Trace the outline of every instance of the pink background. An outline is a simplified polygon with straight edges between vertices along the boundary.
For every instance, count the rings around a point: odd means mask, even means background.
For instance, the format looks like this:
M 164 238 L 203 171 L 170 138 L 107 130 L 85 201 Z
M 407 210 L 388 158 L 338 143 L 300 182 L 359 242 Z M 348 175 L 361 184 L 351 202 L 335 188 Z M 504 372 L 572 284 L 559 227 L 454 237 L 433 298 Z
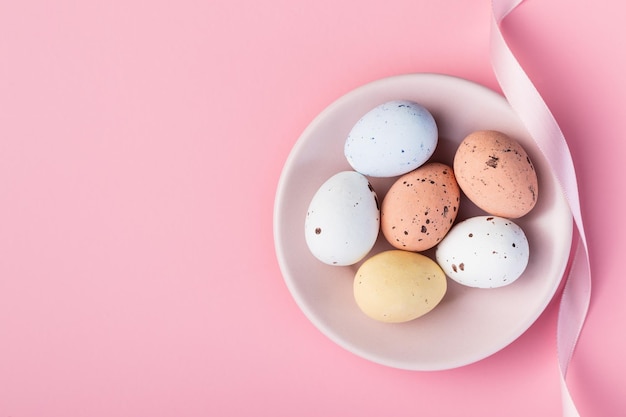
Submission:
M 275 257 L 272 233 L 273 200 L 282 165 L 303 128 L 329 103 L 359 85 L 387 76 L 415 72 L 440 72 L 464 77 L 497 89 L 488 54 L 490 7 L 489 0 L 291 1 L 217 0 L 3 1 L 0 7 L 0 417 L 53 416 L 417 416 L 559 416 L 560 404 L 555 342 L 557 299 L 523 337 L 492 357 L 460 369 L 431 373 L 401 371 L 370 363 L 336 346 L 307 321 L 285 287 Z M 505 36 L 560 123 L 570 145 L 579 176 L 584 219 L 591 248 L 594 287 L 590 312 L 568 376 L 571 390 L 583 417 L 626 415 L 626 330 L 624 262 L 623 180 L 626 85 L 624 5 L 617 1 L 528 0 L 506 21 Z

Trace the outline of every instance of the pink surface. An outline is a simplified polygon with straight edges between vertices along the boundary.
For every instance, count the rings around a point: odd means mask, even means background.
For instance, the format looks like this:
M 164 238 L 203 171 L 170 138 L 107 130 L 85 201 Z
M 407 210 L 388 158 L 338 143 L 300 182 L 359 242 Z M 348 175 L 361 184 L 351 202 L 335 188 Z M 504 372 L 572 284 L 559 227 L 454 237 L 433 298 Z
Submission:
M 516 342 L 487 360 L 456 370 L 425 373 L 395 370 L 364 361 L 330 342 L 304 318 L 285 287 L 273 252 L 272 225 L 274 194 L 284 159 L 305 126 L 330 102 L 359 85 L 382 77 L 411 72 L 444 72 L 497 88 L 487 53 L 491 4 L 483 0 L 366 2 L 214 1 L 147 2 L 118 0 L 90 2 L 4 1 L 0 6 L 0 416 L 317 416 L 321 415 L 396 416 L 559 416 L 560 404 L 555 336 L 558 300 L 554 300 L 534 326 Z M 594 286 L 590 313 L 568 375 L 571 392 L 582 417 L 626 414 L 625 306 L 622 262 L 626 228 L 621 217 L 624 183 L 618 168 L 623 164 L 626 96 L 623 12 L 621 2 L 526 0 L 505 23 L 505 36 L 561 125 L 570 145 L 579 176 L 583 215 L 589 242 Z

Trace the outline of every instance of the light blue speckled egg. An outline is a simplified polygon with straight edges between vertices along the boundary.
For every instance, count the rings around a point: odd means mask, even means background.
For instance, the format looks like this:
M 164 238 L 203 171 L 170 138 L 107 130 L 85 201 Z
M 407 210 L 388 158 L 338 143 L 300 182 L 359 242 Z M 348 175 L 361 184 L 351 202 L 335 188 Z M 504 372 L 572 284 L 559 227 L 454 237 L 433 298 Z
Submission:
M 416 169 L 427 161 L 432 155 L 437 145 L 438 139 L 438 131 L 436 123 L 431 113 L 423 106 L 415 102 L 404 100 L 393 100 L 380 105 L 368 112 L 354 125 L 345 142 L 344 151 L 346 158 L 354 170 L 368 176 L 375 177 L 392 177 L 402 175 Z

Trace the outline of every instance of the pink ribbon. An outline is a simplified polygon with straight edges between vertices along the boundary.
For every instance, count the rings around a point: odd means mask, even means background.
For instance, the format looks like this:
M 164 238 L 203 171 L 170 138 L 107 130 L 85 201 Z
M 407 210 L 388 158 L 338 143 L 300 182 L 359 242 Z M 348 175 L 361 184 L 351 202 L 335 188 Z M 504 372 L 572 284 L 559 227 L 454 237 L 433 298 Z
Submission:
M 494 72 L 505 96 L 548 161 L 556 177 L 569 204 L 578 233 L 575 243 L 575 251 L 560 303 L 557 327 L 557 351 L 560 370 L 563 416 L 568 417 L 580 417 L 569 392 L 565 378 L 572 355 L 586 317 L 590 300 L 591 286 L 591 274 L 588 250 L 581 213 L 577 182 L 572 158 L 565 138 L 551 112 L 507 45 L 501 31 L 501 21 L 524 0 L 492 0 L 491 55 Z

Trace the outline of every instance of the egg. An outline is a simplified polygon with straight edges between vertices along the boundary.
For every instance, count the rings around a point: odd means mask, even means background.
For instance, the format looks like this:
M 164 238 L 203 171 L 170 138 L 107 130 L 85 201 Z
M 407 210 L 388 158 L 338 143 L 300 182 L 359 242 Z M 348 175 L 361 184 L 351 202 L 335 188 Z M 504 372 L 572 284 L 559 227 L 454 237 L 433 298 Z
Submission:
M 436 249 L 436 261 L 448 277 L 461 284 L 472 287 L 481 288 L 498 288 L 513 283 L 522 275 L 526 268 L 529 260 L 529 245 L 525 234 L 521 227 L 509 219 L 493 216 L 477 216 L 465 220 L 456 224 L 439 244 Z
M 460 200 L 460 189 L 456 182 L 452 167 L 445 164 L 436 162 L 430 162 L 400 177 L 392 184 L 382 202 L 381 209 L 381 230 L 387 241 L 395 248 L 410 251 L 423 251 L 433 247 L 440 242 L 453 225 L 458 212 Z
M 353 169 L 365 175 L 373 177 L 390 177 L 402 175 L 417 168 L 426 162 L 434 152 L 438 141 L 438 131 L 436 123 L 431 113 L 423 106 L 415 102 L 404 100 L 393 100 L 380 105 L 365 114 L 354 126 L 349 133 L 344 146 L 344 155 Z
M 429 312 L 438 305 L 443 298 L 447 290 L 447 283 L 445 275 L 439 266 L 431 259 L 421 254 L 398 250 L 388 250 L 377 254 L 365 261 L 356 272 L 353 284 L 355 302 L 364 314 L 380 322 L 397 323 L 413 320 Z
M 486 212 L 493 215 L 515 219 L 523 216 L 532 210 L 537 202 L 538 194 L 538 181 L 535 169 L 527 153 L 517 141 L 501 132 L 489 130 L 475 132 L 464 138 L 457 150 L 454 157 L 453 167 L 459 186 L 467 197 L 477 206 Z
M 366 177 L 356 171 L 343 171 L 334 175 L 324 182 L 314 195 L 307 210 L 305 221 L 305 239 L 310 252 L 323 263 L 340 266 L 351 265 L 358 262 L 367 255 L 374 245 L 379 233 L 380 218 L 378 198 L 375 191 Z

